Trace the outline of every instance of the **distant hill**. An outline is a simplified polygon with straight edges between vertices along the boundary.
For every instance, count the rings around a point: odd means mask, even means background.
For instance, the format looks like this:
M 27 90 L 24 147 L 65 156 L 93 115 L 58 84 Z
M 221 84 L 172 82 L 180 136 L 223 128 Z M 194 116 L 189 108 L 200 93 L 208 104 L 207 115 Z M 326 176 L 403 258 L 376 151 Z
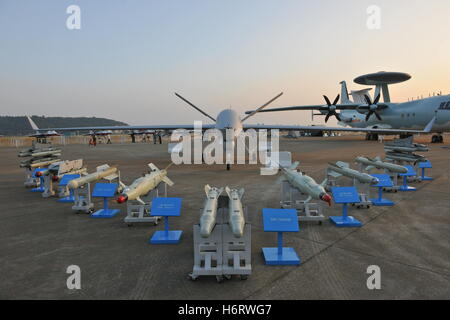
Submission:
M 126 123 L 104 118 L 88 117 L 56 117 L 32 116 L 31 118 L 39 128 L 75 127 L 102 126 L 112 126 L 127 125 Z M 0 116 L 0 135 L 26 135 L 34 133 L 26 117 L 24 116 Z

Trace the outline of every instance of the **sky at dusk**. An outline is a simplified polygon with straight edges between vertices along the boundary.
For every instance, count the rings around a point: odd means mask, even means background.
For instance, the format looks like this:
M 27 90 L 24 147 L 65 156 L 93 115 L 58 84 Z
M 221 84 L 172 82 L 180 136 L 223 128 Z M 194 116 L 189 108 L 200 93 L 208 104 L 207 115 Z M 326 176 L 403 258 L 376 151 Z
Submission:
M 132 124 L 181 124 L 199 120 L 210 121 L 175 97 L 174 92 L 178 92 L 215 117 L 221 109 L 232 107 L 241 113 L 259 106 L 280 92 L 285 92 L 271 107 L 323 103 L 323 93 L 333 99 L 340 92 L 339 81 L 346 80 L 350 89 L 363 89 L 352 80 L 359 75 L 384 70 L 406 72 L 413 76 L 408 82 L 391 86 L 391 97 L 394 102 L 406 101 L 410 97 L 436 92 L 450 93 L 450 0 L 369 0 L 325 0 L 311 1 L 289 0 L 134 0 L 130 1 L 110 0 L 0 0 L 0 115 L 91 116 L 106 117 Z M 311 124 L 310 112 L 294 112 L 259 114 L 249 122 L 272 124 Z M 74 4 L 81 8 L 81 30 L 70 30 L 66 27 L 67 7 Z M 367 9 L 372 4 L 381 8 L 380 30 L 372 30 L 367 27 Z M 328 124 L 335 125 L 334 118 Z M 315 122 L 322 123 L 323 117 Z

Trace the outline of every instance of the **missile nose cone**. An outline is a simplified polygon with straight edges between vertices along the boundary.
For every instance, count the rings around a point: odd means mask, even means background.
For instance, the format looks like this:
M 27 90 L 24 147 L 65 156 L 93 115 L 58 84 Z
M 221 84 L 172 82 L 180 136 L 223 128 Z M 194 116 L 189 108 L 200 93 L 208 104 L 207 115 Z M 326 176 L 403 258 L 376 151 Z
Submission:
M 331 208 L 331 204 L 332 198 L 329 194 L 325 194 L 321 197 L 321 201 L 322 200 L 328 203 L 328 204 Z
M 36 176 L 38 177 L 42 176 L 42 172 L 38 171 L 40 172 L 36 172 Z
M 123 195 L 121 195 L 117 198 L 117 202 L 119 203 L 123 203 L 127 201 L 128 199 L 128 197 Z

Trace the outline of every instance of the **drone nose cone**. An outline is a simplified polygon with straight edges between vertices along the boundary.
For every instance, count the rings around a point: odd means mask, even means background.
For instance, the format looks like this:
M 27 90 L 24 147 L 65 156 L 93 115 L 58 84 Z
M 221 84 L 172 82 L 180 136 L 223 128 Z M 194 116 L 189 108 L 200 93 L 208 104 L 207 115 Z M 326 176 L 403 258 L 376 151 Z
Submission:
M 117 198 L 117 202 L 119 203 L 123 203 L 127 201 L 128 199 L 128 197 L 123 195 L 121 195 Z
M 331 206 L 332 197 L 328 194 L 324 194 L 321 198 L 321 200 L 322 200 L 328 203 L 329 206 Z

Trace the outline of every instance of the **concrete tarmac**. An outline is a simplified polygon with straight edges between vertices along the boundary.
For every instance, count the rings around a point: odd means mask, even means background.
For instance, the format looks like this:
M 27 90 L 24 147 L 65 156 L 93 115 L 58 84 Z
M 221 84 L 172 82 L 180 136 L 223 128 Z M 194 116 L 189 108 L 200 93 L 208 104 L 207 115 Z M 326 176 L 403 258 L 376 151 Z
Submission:
M 163 225 L 140 224 L 129 227 L 122 221 L 126 214 L 126 206 L 111 202 L 109 206 L 121 209 L 121 213 L 112 219 L 92 219 L 86 214 L 77 214 L 71 210 L 71 204 L 56 203 L 56 198 L 46 199 L 24 188 L 24 169 L 19 167 L 18 148 L 0 148 L 0 299 L 7 299 L 299 299 L 450 299 L 450 150 L 437 145 L 430 145 L 430 151 L 424 153 L 434 165 L 431 174 L 436 180 L 411 184 L 419 189 L 415 192 L 385 194 L 396 203 L 394 207 L 373 207 L 369 210 L 350 208 L 349 213 L 364 223 L 361 228 L 337 228 L 327 220 L 322 224 L 301 222 L 299 233 L 284 235 L 285 246 L 293 246 L 302 260 L 301 266 L 265 266 L 261 247 L 276 247 L 276 234 L 263 232 L 261 212 L 263 208 L 279 208 L 280 188 L 277 176 L 260 176 L 258 165 L 240 165 L 227 172 L 223 165 L 189 165 L 171 166 L 168 175 L 176 184 L 169 188 L 169 196 L 183 198 L 181 217 L 171 218 L 170 223 L 171 229 L 184 231 L 179 245 L 149 245 L 148 240 L 156 230 L 163 230 Z M 244 204 L 248 207 L 252 228 L 252 274 L 246 281 L 234 278 L 219 284 L 214 277 L 202 277 L 193 282 L 186 277 L 193 267 L 193 225 L 198 223 L 203 202 L 205 185 L 245 187 Z M 280 149 L 293 152 L 293 160 L 301 161 L 300 169 L 321 183 L 328 162 L 344 161 L 352 163 L 355 157 L 361 155 L 372 157 L 383 154 L 383 144 L 365 141 L 357 136 L 344 137 L 281 139 Z M 139 144 L 99 145 L 95 148 L 84 145 L 68 145 L 62 147 L 64 160 L 83 158 L 90 173 L 100 164 L 118 165 L 124 182 L 128 184 L 147 170 L 147 163 L 152 162 L 162 169 L 171 162 L 166 145 Z M 66 270 L 69 265 L 78 265 L 81 269 L 81 290 L 68 290 L 66 284 L 68 276 Z M 381 290 L 367 289 L 367 267 L 377 265 L 381 270 Z M 326 216 L 341 215 L 341 206 L 335 205 L 325 210 Z M 102 207 L 101 201 L 95 200 L 97 210 Z

